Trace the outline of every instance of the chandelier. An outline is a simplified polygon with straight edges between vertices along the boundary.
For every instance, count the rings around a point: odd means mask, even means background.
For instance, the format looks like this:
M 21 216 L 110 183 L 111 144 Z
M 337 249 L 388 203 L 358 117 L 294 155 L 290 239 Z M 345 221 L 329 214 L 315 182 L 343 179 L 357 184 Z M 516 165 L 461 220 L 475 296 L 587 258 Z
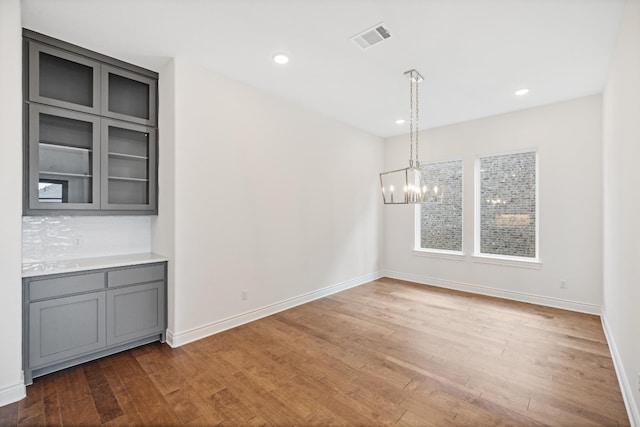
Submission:
M 411 69 L 403 74 L 408 77 L 410 87 L 409 94 L 410 102 L 409 115 L 410 113 L 409 136 L 410 147 L 409 152 L 409 167 L 380 173 L 380 181 L 383 199 L 384 204 L 417 204 L 425 202 L 427 197 L 427 189 L 426 185 L 421 187 L 421 175 L 418 150 L 419 148 L 419 117 L 418 84 L 423 81 L 423 77 L 415 69 Z M 415 158 L 413 149 L 414 143 L 415 139 Z

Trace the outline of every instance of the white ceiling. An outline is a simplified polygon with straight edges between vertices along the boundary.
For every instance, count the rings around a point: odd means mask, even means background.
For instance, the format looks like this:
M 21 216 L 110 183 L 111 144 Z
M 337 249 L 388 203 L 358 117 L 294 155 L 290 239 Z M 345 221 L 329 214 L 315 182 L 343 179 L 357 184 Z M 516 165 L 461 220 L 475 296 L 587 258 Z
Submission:
M 157 71 L 173 57 L 183 58 L 230 77 L 288 99 L 376 135 L 385 137 L 408 132 L 408 124 L 397 126 L 394 120 L 408 116 L 408 82 L 402 73 L 415 67 L 426 79 L 420 86 L 420 128 L 429 128 L 532 107 L 602 92 L 623 6 L 622 0 L 22 0 L 24 27 Z M 389 27 L 391 38 L 364 51 L 350 41 L 351 36 L 382 21 Z M 292 60 L 285 66 L 277 66 L 270 58 L 275 51 L 289 51 Z M 523 87 L 531 88 L 530 95 L 517 98 L 512 92 Z

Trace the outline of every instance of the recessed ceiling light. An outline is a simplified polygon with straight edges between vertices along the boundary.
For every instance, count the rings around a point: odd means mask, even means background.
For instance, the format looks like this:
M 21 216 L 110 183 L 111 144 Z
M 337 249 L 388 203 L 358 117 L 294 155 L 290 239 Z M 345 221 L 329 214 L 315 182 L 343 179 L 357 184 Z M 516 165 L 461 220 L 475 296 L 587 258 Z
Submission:
M 403 119 L 399 119 L 394 122 L 398 125 L 404 124 L 405 122 L 405 120 Z
M 529 93 L 529 89 L 525 88 L 523 88 L 518 90 L 517 90 L 513 93 L 517 96 L 521 96 L 525 95 Z
M 287 54 L 283 53 L 275 53 L 272 57 L 274 62 L 281 65 L 286 64 L 289 62 L 289 57 Z

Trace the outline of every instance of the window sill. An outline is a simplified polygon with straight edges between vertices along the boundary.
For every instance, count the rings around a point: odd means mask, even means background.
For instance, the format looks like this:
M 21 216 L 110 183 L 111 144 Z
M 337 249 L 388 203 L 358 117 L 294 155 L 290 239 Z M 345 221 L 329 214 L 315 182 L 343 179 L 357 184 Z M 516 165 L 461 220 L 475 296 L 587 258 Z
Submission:
M 472 256 L 473 262 L 497 265 L 509 266 L 522 268 L 535 269 L 542 269 L 542 261 L 539 259 L 532 259 L 513 257 L 506 257 L 487 255 L 479 255 L 477 254 Z
M 432 258 L 445 259 L 459 261 L 464 261 L 466 257 L 463 252 L 442 250 L 424 249 L 414 249 L 413 251 L 415 256 L 428 257 Z

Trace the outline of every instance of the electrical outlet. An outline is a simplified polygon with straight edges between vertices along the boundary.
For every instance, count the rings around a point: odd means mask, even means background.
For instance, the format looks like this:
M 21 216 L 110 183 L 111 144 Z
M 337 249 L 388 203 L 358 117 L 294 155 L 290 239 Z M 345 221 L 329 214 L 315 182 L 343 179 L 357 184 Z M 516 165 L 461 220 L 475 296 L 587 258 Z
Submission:
M 565 280 L 561 280 L 563 281 L 560 281 L 560 288 L 565 289 L 567 289 L 568 286 L 566 281 Z
M 73 246 L 77 248 L 82 247 L 82 237 L 78 236 L 75 236 L 73 239 Z
M 247 300 L 248 298 L 248 294 L 246 289 L 242 289 L 241 294 L 241 300 Z

